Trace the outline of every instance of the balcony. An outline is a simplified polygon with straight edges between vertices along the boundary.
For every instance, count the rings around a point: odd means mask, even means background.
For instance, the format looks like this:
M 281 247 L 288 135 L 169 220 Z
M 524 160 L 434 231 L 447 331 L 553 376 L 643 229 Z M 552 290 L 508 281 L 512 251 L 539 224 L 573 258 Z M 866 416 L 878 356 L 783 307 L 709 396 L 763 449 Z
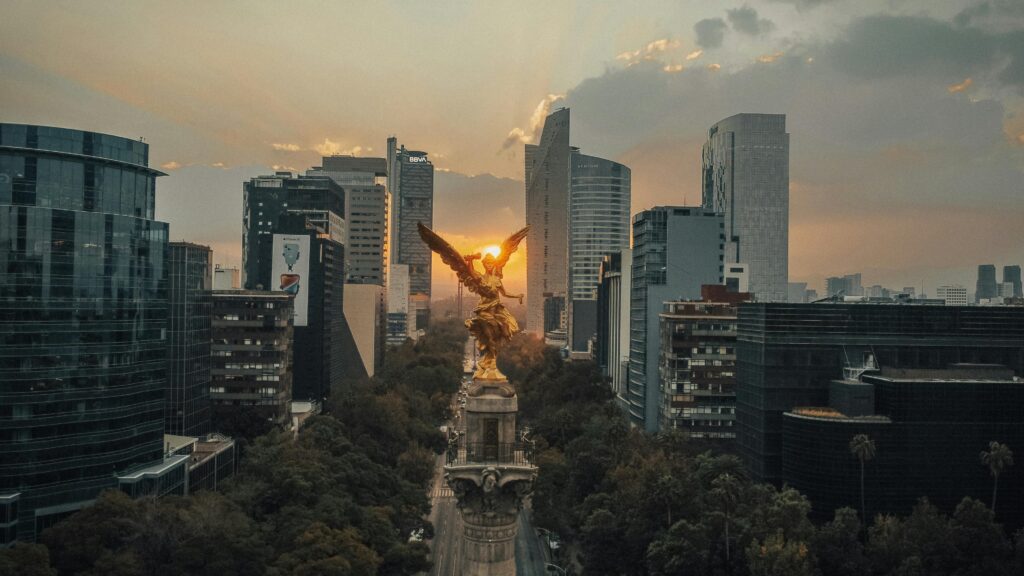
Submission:
M 447 455 L 447 466 L 481 465 L 531 466 L 534 447 L 534 442 L 530 441 L 510 443 L 475 443 L 467 442 L 460 436 L 458 440 L 449 444 Z

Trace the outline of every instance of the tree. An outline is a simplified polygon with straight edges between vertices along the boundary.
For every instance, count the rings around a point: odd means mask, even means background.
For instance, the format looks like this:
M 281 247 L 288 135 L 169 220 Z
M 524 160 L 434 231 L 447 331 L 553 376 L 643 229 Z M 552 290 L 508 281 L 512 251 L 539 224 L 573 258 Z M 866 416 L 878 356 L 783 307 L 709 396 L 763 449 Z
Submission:
M 763 543 L 755 539 L 747 549 L 748 566 L 750 574 L 757 576 L 813 576 L 815 572 L 815 564 L 814 559 L 805 543 L 798 541 L 787 541 L 782 532 L 779 531 L 767 537 Z
M 49 551 L 46 546 L 40 544 L 20 543 L 20 542 L 9 548 L 0 548 L 0 576 L 57 576 L 57 571 L 51 567 Z
M 731 513 L 735 507 L 740 495 L 741 484 L 732 474 L 725 473 L 712 481 L 712 487 L 711 496 L 719 505 L 724 517 L 724 539 L 726 564 L 731 566 L 730 541 L 730 531 Z
M 980 452 L 981 462 L 988 467 L 993 478 L 993 490 L 992 495 L 991 508 L 994 514 L 996 510 L 996 503 L 998 483 L 999 477 L 1003 469 L 1013 465 L 1013 453 L 1009 447 L 996 441 L 992 441 L 989 445 L 989 450 Z
M 857 434 L 851 440 L 849 445 L 851 453 L 855 455 L 858 459 L 860 464 L 860 488 L 861 510 L 861 516 L 867 519 L 865 501 L 865 489 L 864 485 L 865 471 L 865 463 L 874 458 L 876 451 L 876 447 L 874 442 L 867 434 Z
M 870 573 L 870 567 L 862 545 L 859 539 L 861 524 L 854 509 L 850 508 L 841 508 L 835 511 L 834 519 L 823 526 L 817 531 L 811 541 L 811 547 L 817 559 L 821 573 L 830 576 L 863 576 Z

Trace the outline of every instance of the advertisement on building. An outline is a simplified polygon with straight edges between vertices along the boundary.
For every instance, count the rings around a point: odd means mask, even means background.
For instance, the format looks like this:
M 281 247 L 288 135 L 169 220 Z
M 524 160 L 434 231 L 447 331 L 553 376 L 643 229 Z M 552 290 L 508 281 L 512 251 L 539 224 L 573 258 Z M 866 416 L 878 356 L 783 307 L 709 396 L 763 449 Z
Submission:
M 294 326 L 308 326 L 309 273 L 309 251 L 310 241 L 309 236 L 299 235 L 274 234 L 272 253 L 272 290 L 285 292 L 294 296 Z

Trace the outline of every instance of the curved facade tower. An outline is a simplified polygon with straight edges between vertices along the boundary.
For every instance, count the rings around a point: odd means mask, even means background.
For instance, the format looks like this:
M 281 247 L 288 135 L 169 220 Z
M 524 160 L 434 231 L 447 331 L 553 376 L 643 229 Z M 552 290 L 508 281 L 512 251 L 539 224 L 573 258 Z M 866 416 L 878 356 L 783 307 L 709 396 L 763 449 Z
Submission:
M 569 215 L 567 326 L 568 330 L 568 342 L 571 352 L 589 352 L 589 344 L 597 329 L 597 291 L 601 262 L 605 256 L 630 248 L 630 219 L 631 173 L 629 168 L 617 162 L 583 154 L 573 149 L 571 164 Z
M 167 314 L 166 263 L 168 226 L 154 220 L 155 179 L 162 174 L 148 167 L 148 145 L 140 141 L 82 131 L 26 125 L 0 124 L 0 513 L 0 534 L 4 543 L 16 538 L 30 540 L 46 527 L 93 500 L 102 489 L 118 487 L 118 474 L 162 461 Z

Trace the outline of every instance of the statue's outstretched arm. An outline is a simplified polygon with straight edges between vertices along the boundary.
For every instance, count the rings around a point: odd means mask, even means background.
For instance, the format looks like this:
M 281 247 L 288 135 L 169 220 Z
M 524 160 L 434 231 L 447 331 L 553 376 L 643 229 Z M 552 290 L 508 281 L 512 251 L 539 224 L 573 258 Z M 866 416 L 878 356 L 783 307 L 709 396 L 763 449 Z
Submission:
M 513 298 L 518 299 L 519 303 L 522 304 L 522 301 L 525 295 L 521 294 L 516 295 L 507 293 L 504 288 L 503 285 L 499 285 L 498 289 L 500 293 L 504 296 L 508 298 Z

